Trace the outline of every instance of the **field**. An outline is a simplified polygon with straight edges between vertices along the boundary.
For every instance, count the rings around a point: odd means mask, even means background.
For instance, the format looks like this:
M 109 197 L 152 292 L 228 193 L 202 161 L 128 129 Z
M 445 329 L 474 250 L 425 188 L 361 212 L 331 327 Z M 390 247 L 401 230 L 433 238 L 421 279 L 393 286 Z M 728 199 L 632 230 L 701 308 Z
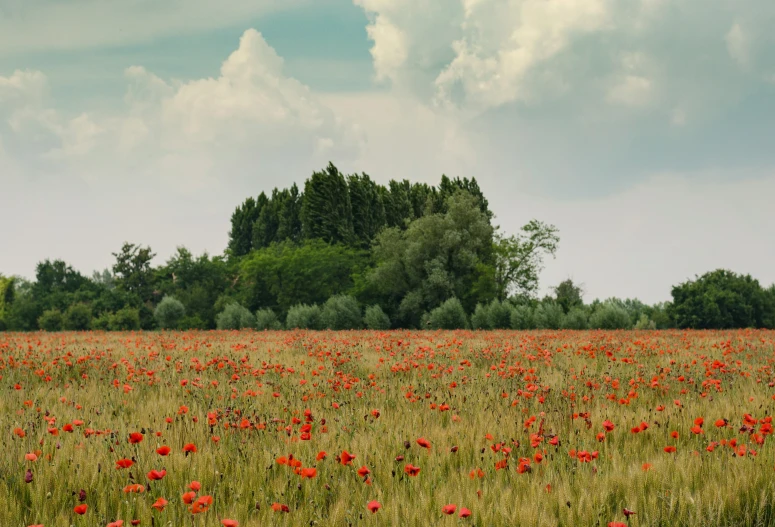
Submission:
M 240 332 L 0 334 L 0 431 L 0 526 L 206 526 L 327 525 L 634 526 L 775 526 L 775 463 L 771 419 L 775 405 L 775 332 L 393 332 Z

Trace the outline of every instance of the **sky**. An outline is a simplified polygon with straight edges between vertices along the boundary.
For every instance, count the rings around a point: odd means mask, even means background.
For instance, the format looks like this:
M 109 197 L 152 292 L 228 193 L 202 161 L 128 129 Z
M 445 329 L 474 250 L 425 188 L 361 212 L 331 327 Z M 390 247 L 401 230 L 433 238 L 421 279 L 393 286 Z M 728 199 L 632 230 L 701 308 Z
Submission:
M 221 254 L 226 247 L 231 213 L 246 197 L 302 181 L 332 160 L 344 173 L 365 172 L 380 183 L 403 178 L 437 184 L 442 174 L 478 179 L 499 225 L 509 235 L 534 218 L 559 227 L 560 249 L 541 274 L 543 292 L 568 277 L 583 285 L 585 298 L 636 297 L 650 303 L 669 300 L 671 286 L 720 267 L 755 276 L 764 286 L 775 282 L 775 31 L 775 2 L 768 0 L 233 0 L 217 3 L 207 0 L 0 0 L 0 274 L 33 277 L 37 261 L 60 258 L 87 274 L 110 266 L 124 241 L 151 246 L 160 265 L 182 244 L 196 253 Z

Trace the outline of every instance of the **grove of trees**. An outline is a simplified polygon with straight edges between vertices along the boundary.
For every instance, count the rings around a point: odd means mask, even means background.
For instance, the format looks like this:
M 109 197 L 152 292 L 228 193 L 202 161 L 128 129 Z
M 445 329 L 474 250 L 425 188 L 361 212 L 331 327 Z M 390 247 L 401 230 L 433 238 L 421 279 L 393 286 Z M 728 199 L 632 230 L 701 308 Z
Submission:
M 510 236 L 493 223 L 493 214 L 475 179 L 442 177 L 438 186 L 394 180 L 382 186 L 365 174 L 344 175 L 331 163 L 323 170 L 312 174 L 301 191 L 296 185 L 245 199 L 232 214 L 228 245 L 223 255 L 194 255 L 182 246 L 164 263 L 155 267 L 152 248 L 127 242 L 115 253 L 112 267 L 85 277 L 61 259 L 37 263 L 34 280 L 0 275 L 0 330 L 20 331 L 174 329 L 279 329 L 283 328 L 384 330 L 392 328 L 550 329 L 775 328 L 775 285 L 764 289 L 755 278 L 719 269 L 673 287 L 671 302 L 649 306 L 635 299 L 606 299 L 584 304 L 582 287 L 568 279 L 552 288 L 552 294 L 539 299 L 539 277 L 545 259 L 555 255 L 561 241 L 556 227 L 533 218 Z

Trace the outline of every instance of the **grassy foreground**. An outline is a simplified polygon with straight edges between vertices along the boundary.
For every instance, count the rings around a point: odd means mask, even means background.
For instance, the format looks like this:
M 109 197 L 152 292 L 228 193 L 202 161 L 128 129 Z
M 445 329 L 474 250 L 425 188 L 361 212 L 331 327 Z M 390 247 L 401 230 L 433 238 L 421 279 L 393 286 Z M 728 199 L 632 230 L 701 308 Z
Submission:
M 0 334 L 0 449 L 0 525 L 7 526 L 217 526 L 313 525 L 648 526 L 775 526 L 775 470 L 771 418 L 775 404 L 775 332 L 400 332 L 248 332 Z

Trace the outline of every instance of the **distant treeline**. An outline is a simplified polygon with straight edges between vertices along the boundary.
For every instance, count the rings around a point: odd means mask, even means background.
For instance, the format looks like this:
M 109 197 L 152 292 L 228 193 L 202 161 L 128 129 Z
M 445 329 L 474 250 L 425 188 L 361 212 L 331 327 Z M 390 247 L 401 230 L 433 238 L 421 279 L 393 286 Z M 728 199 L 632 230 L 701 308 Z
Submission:
M 88 330 L 255 328 L 370 329 L 409 328 L 537 329 L 718 328 L 775 328 L 775 285 L 765 289 L 752 277 L 720 269 L 673 287 L 671 302 L 650 306 L 633 299 L 611 299 L 584 304 L 582 287 L 568 279 L 552 289 L 553 294 L 538 299 L 539 275 L 545 258 L 555 256 L 560 239 L 555 226 L 531 219 L 509 237 L 501 232 L 475 179 L 442 177 L 438 187 L 402 180 L 380 186 L 365 174 L 344 175 L 331 163 L 325 170 L 312 174 L 301 192 L 296 185 L 247 198 L 232 214 L 228 246 L 222 256 L 194 255 L 182 246 L 164 265 L 153 267 L 154 252 L 148 247 L 126 242 L 116 254 L 113 267 L 86 277 L 61 260 L 39 262 L 34 281 L 0 275 L 0 330 L 25 331 Z

